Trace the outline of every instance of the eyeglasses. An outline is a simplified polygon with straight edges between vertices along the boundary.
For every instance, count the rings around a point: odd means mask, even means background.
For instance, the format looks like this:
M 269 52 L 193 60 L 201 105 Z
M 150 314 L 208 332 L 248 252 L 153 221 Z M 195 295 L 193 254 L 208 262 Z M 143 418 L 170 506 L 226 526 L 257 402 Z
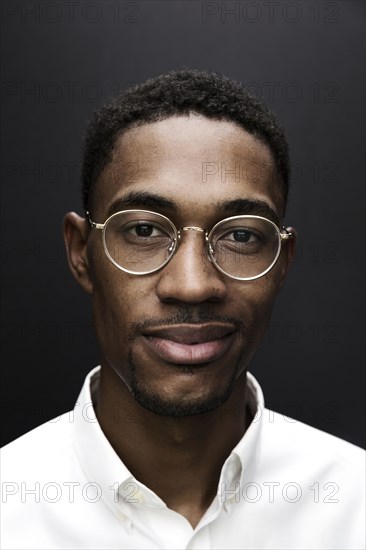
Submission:
M 261 216 L 249 215 L 234 216 L 221 220 L 209 231 L 200 227 L 190 226 L 177 229 L 169 219 L 161 214 L 144 210 L 125 210 L 113 214 L 102 224 L 93 222 L 87 210 L 86 214 L 91 227 L 102 231 L 103 246 L 107 257 L 119 269 L 132 275 L 145 275 L 153 273 L 161 269 L 171 260 L 178 248 L 184 232 L 192 231 L 203 234 L 208 258 L 222 273 L 236 280 L 251 280 L 259 278 L 269 272 L 275 264 L 280 254 L 283 241 L 293 238 L 293 234 L 282 227 L 281 229 L 273 222 Z

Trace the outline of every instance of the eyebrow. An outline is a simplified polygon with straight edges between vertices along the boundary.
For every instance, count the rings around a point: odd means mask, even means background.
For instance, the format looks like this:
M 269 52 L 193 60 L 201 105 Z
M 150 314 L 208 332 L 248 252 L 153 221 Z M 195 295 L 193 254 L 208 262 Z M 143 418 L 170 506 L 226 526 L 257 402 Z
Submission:
M 156 209 L 168 212 L 178 213 L 179 208 L 177 203 L 159 195 L 152 194 L 147 192 L 132 191 L 126 195 L 115 200 L 110 206 L 107 212 L 107 218 L 113 214 L 122 210 L 129 209 Z M 233 199 L 235 200 L 226 201 L 222 203 L 215 203 L 215 207 L 218 212 L 222 211 L 230 215 L 242 215 L 251 214 L 266 217 L 278 224 L 279 224 L 279 217 L 275 211 L 264 201 L 248 199 Z
M 226 201 L 223 203 L 217 203 L 217 208 L 223 209 L 227 213 L 234 215 L 244 215 L 249 214 L 261 216 L 268 218 L 274 222 L 279 225 L 280 222 L 278 214 L 271 208 L 269 204 L 265 202 L 260 200 L 246 199 L 235 199 L 230 201 Z
M 107 218 L 116 212 L 127 209 L 144 209 L 157 208 L 161 210 L 168 210 L 175 213 L 178 212 L 178 207 L 175 202 L 172 201 L 161 196 L 145 192 L 139 192 L 135 191 L 129 193 L 125 196 L 116 199 L 110 206 L 107 212 Z

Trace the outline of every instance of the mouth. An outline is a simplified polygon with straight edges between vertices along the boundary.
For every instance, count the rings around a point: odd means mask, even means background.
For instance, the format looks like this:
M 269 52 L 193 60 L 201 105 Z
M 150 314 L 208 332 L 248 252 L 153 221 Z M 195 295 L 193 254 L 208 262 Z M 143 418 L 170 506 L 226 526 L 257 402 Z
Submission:
M 208 363 L 217 360 L 227 352 L 230 348 L 234 338 L 235 328 L 232 324 L 210 323 L 211 324 L 193 325 L 188 324 L 154 328 L 143 334 L 142 336 L 149 349 L 156 355 L 169 363 L 191 365 Z

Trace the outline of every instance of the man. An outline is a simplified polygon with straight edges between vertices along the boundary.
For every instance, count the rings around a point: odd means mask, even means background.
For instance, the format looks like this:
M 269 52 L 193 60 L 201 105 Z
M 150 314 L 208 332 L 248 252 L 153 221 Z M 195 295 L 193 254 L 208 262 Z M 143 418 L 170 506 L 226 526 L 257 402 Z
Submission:
M 101 366 L 89 374 L 73 412 L 47 423 L 7 446 L 3 452 L 3 548 L 191 548 L 310 549 L 363 548 L 364 452 L 359 448 L 265 409 L 259 383 L 246 371 L 270 320 L 273 303 L 285 279 L 295 249 L 295 230 L 283 227 L 288 181 L 287 141 L 274 118 L 260 102 L 246 94 L 239 85 L 221 76 L 195 71 L 168 73 L 127 91 L 97 112 L 87 131 L 83 168 L 84 218 L 72 212 L 65 216 L 64 233 L 70 268 L 76 280 L 92 297 L 95 327 L 101 351 Z

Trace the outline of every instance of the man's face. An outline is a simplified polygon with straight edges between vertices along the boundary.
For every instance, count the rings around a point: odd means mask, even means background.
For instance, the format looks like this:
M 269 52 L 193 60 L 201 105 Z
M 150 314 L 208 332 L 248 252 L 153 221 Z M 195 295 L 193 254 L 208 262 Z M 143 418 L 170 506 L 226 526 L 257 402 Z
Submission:
M 138 402 L 154 412 L 167 415 L 181 416 L 210 410 L 226 400 L 254 353 L 268 323 L 274 299 L 282 283 L 290 255 L 285 248 L 273 269 L 263 277 L 250 281 L 235 281 L 219 271 L 207 257 L 203 233 L 191 231 L 183 233 L 178 250 L 167 265 L 155 273 L 141 276 L 131 275 L 120 270 L 110 262 L 104 253 L 100 231 L 92 230 L 89 235 L 87 251 L 91 277 L 95 325 L 103 356 L 103 365 L 113 368 Z M 96 185 L 91 216 L 93 220 L 103 223 L 112 212 L 131 208 L 156 211 L 168 217 L 177 227 L 196 226 L 210 230 L 214 224 L 227 217 L 242 214 L 264 215 L 266 204 L 272 221 L 279 222 L 283 205 L 269 149 L 236 125 L 191 115 L 187 117 L 175 117 L 129 130 L 117 140 L 112 160 L 103 172 Z M 248 212 L 242 199 L 258 202 L 258 208 Z

